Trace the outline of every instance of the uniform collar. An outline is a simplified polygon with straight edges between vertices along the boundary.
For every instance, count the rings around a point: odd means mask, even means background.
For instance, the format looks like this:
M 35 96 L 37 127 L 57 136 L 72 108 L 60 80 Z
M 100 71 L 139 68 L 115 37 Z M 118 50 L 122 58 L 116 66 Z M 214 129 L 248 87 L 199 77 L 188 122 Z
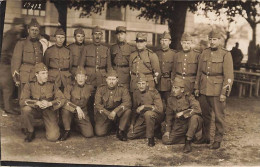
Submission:
M 122 46 L 126 44 L 126 41 L 122 41 L 124 42 L 118 42 L 116 43 L 120 46 Z
M 214 48 L 210 48 L 212 52 L 213 51 L 217 51 L 218 49 L 218 47 Z
M 74 43 L 78 46 L 82 46 L 84 43 L 85 42 L 81 43 L 76 42 Z
M 188 53 L 192 50 L 190 49 L 186 51 L 183 50 L 184 53 Z
M 40 40 L 37 38 L 33 38 L 29 37 L 29 40 L 32 42 L 36 42 Z
M 57 46 L 59 45 L 55 44 L 56 47 L 60 49 L 61 47 L 62 49 L 63 45 L 61 46 Z

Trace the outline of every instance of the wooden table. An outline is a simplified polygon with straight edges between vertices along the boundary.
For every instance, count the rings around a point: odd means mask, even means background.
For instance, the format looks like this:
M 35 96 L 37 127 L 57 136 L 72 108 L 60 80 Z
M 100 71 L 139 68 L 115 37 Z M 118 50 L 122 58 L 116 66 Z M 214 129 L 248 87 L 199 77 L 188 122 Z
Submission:
M 243 83 L 251 83 L 251 86 L 249 92 L 249 96 L 251 96 L 252 92 L 252 85 L 255 85 L 255 92 L 254 94 L 257 98 L 259 95 L 258 96 L 259 92 L 260 82 L 260 72 L 251 71 L 251 70 L 242 69 L 240 70 L 234 70 L 234 75 L 236 76 L 238 74 L 242 75 L 246 75 L 244 76 L 247 77 L 251 78 L 251 80 L 247 82 L 242 80 L 236 79 L 236 77 L 234 81 L 242 84 Z M 242 90 L 239 90 L 239 96 L 241 96 L 242 92 Z M 240 89 L 243 89 L 241 85 Z

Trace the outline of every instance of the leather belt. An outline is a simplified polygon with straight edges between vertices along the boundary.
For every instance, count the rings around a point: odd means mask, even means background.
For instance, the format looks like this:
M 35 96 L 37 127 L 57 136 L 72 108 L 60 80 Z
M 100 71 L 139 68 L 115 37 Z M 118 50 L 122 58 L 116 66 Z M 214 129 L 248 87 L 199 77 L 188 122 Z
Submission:
M 148 73 L 143 73 L 141 74 L 148 75 L 152 75 L 154 73 L 150 72 Z M 137 73 L 131 72 L 132 75 L 138 75 L 140 73 Z
M 79 66 L 75 65 L 73 65 L 71 66 L 77 68 Z
M 84 67 L 91 68 L 102 69 L 106 69 L 106 66 L 101 67 L 97 66 L 87 65 Z
M 203 74 L 207 76 L 223 76 L 223 73 L 207 73 L 203 71 L 202 72 Z
M 185 76 L 196 76 L 196 74 L 194 73 L 188 73 L 190 74 L 176 72 L 177 75 L 183 76 L 187 77 Z
M 115 65 L 115 67 L 121 67 L 119 68 L 129 67 L 129 65 Z
M 170 72 L 166 72 L 161 74 L 163 75 L 160 77 L 166 78 L 170 78 Z
M 54 68 L 50 67 L 50 69 L 62 71 L 68 71 L 70 69 L 68 68 Z

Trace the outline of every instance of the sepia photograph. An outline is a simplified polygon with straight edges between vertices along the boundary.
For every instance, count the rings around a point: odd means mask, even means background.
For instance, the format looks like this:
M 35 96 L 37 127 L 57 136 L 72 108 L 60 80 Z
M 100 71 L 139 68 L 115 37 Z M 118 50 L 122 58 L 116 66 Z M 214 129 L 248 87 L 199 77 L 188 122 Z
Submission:
M 0 149 L 0 166 L 157 166 L 260 166 L 260 0 L 99 0 L 0 0 Z

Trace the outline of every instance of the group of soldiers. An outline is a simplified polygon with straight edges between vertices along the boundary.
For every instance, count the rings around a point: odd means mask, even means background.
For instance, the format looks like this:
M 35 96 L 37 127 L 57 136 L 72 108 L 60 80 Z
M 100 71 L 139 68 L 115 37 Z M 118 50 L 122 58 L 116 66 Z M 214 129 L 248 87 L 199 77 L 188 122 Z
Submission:
M 97 26 L 93 28 L 92 33 L 93 43 L 84 45 L 85 32 L 80 27 L 74 31 L 75 42 L 66 47 L 64 45 L 66 35 L 62 29 L 57 29 L 54 35 L 56 43 L 44 52 L 38 39 L 40 24 L 34 18 L 28 26 L 28 38 L 19 40 L 16 44 L 13 53 L 0 56 L 7 57 L 12 61 L 4 62 L 1 58 L 1 63 L 7 66 L 14 81 L 21 91 L 19 97 L 23 126 L 22 131 L 26 135 L 25 142 L 31 142 L 35 137 L 33 118 L 43 117 L 46 133 L 46 138 L 51 141 L 65 140 L 70 136 L 72 121 L 83 136 L 87 138 L 95 136 L 105 136 L 115 129 L 117 138 L 122 141 L 129 139 L 148 138 L 148 146 L 155 146 L 154 137 L 162 133 L 162 144 L 168 144 L 185 143 L 184 148 L 185 153 L 191 152 L 191 143 L 204 144 L 210 144 L 210 131 L 211 115 L 214 111 L 216 129 L 213 143 L 209 148 L 214 149 L 219 149 L 224 133 L 224 113 L 226 97 L 230 94 L 233 81 L 233 73 L 232 58 L 230 52 L 220 47 L 221 37 L 219 33 L 213 30 L 209 34 L 210 47 L 206 48 L 201 52 L 191 48 L 192 38 L 188 33 L 184 33 L 181 39 L 182 50 L 178 52 L 170 49 L 171 37 L 169 33 L 165 32 L 161 35 L 160 40 L 161 47 L 155 52 L 147 48 L 147 33 L 140 33 L 136 34 L 136 47 L 126 43 L 126 27 L 120 26 L 116 28 L 117 43 L 109 47 L 101 43 L 103 35 L 101 28 Z M 10 96 L 4 96 L 5 108 L 10 100 Z M 64 133 L 60 133 L 59 119 L 62 123 Z

